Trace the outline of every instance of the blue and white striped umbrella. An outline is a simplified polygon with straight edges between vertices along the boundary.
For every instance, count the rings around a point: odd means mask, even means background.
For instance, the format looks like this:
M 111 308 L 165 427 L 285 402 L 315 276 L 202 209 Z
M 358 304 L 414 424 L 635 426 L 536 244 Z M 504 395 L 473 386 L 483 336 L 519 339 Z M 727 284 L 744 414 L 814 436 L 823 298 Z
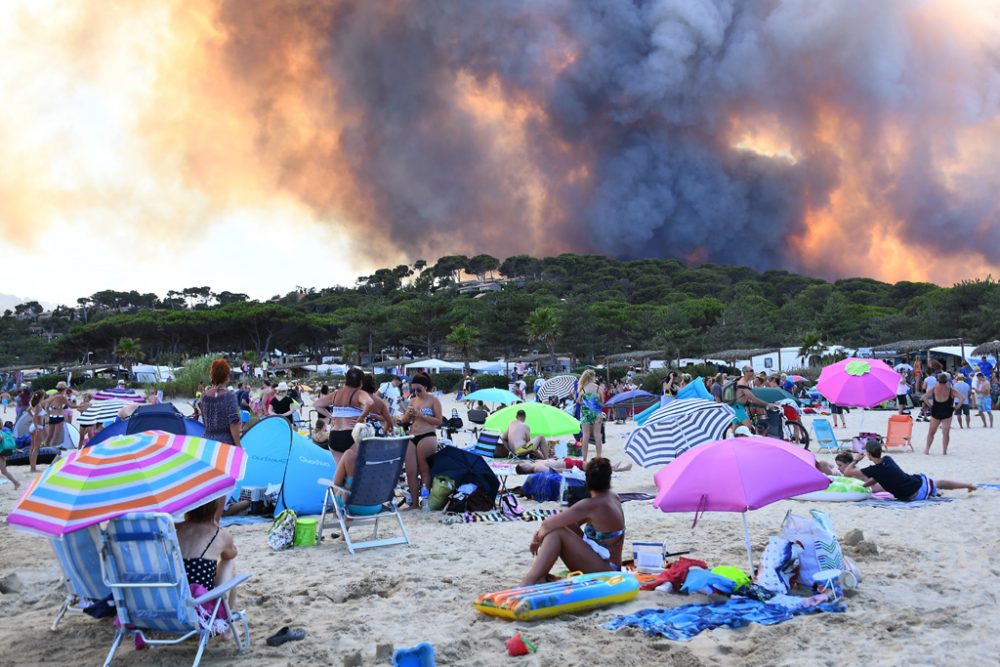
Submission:
M 733 409 L 728 405 L 702 399 L 678 399 L 656 410 L 643 425 L 633 430 L 625 444 L 625 452 L 639 465 L 645 468 L 661 466 L 671 462 L 682 453 L 695 446 L 721 439 L 735 417 Z
M 545 380 L 538 389 L 536 393 L 536 400 L 546 402 L 552 397 L 560 400 L 574 396 L 577 388 L 577 377 L 573 375 L 560 375 Z

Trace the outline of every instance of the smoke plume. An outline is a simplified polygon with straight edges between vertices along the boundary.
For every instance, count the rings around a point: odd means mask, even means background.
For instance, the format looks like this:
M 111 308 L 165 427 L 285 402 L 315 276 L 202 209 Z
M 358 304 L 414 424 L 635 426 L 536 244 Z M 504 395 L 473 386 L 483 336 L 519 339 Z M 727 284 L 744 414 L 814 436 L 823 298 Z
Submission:
M 125 198 L 136 217 L 161 219 L 171 226 L 203 226 L 236 207 L 291 207 L 295 219 L 354 243 L 374 264 L 454 253 L 536 254 L 581 250 L 623 257 L 665 257 L 805 271 L 834 277 L 853 275 L 946 282 L 1000 267 L 1000 226 L 996 223 L 1000 140 L 1000 1 L 641 0 L 345 0 L 177 2 L 155 11 L 101 2 L 63 21 L 54 64 L 92 78 L 120 77 L 120 94 L 104 103 L 109 113 L 131 110 L 106 171 L 81 147 L 81 187 L 71 193 L 37 162 L 20 166 L 33 187 L 21 188 L 16 177 L 0 176 L 5 226 L 17 220 L 42 224 L 57 214 L 99 210 Z M 14 118 L 0 116 L 0 137 L 14 132 Z

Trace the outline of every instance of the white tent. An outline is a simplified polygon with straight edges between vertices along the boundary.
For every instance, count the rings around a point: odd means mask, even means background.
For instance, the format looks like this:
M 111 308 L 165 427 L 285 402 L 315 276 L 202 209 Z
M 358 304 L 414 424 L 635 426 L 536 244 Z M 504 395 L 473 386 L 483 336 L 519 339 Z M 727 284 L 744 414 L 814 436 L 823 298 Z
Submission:
M 168 366 L 159 366 L 143 364 L 135 364 L 132 368 L 132 372 L 137 382 L 150 384 L 152 383 L 173 381 L 175 379 L 172 368 Z
M 461 371 L 465 367 L 460 363 L 454 363 L 432 358 L 427 360 L 415 361 L 405 365 L 405 370 L 415 370 L 426 369 L 434 371 Z
M 505 370 L 505 366 L 503 362 L 498 360 L 499 361 L 486 361 L 470 362 L 470 368 L 479 372 L 491 374 L 503 374 Z
M 327 364 L 314 365 L 305 365 L 301 368 L 311 373 L 315 373 L 319 375 L 324 375 L 341 376 L 345 375 L 350 366 L 343 364 Z

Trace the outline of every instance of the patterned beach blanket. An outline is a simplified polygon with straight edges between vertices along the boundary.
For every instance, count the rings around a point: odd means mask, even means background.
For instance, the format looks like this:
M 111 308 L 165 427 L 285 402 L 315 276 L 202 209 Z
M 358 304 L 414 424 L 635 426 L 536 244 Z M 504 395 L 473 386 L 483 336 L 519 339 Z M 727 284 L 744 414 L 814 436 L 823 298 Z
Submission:
M 944 497 L 936 497 L 922 500 L 912 501 L 901 501 L 896 499 L 876 498 L 856 502 L 854 506 L 864 506 L 902 510 L 916 509 L 948 502 L 952 502 L 955 499 Z
M 638 628 L 650 636 L 659 635 L 673 640 L 686 641 L 704 631 L 721 627 L 736 629 L 753 623 L 772 625 L 786 621 L 798 615 L 825 612 L 841 612 L 846 609 L 842 604 L 826 602 L 809 605 L 805 604 L 787 606 L 780 604 L 772 604 L 746 598 L 732 598 L 726 601 L 707 604 L 692 604 L 666 609 L 647 609 L 628 615 L 616 617 L 606 624 L 606 628 L 613 631 L 626 627 Z
M 507 516 L 498 511 L 484 512 L 447 513 L 438 520 L 444 524 L 467 523 L 494 523 L 514 521 L 542 521 L 547 518 L 558 513 L 558 509 L 540 509 L 526 509 L 519 517 Z

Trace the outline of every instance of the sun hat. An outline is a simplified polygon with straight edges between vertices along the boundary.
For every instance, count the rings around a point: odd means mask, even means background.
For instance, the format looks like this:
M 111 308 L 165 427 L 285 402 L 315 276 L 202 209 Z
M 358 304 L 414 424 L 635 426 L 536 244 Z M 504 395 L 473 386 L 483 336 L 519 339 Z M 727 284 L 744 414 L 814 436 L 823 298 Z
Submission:
M 283 381 L 278 384 L 276 391 L 281 392 L 287 392 L 288 390 L 288 384 Z

